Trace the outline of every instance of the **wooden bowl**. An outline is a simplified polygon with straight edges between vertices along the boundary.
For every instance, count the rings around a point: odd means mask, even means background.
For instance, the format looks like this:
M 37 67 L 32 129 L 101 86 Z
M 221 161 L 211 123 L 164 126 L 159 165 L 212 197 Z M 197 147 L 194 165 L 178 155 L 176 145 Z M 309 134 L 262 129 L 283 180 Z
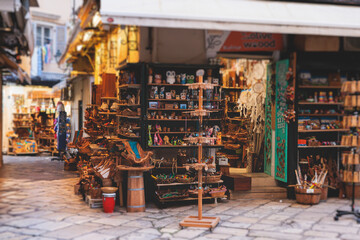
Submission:
M 114 193 L 119 189 L 116 187 L 102 187 L 101 189 L 103 193 Z

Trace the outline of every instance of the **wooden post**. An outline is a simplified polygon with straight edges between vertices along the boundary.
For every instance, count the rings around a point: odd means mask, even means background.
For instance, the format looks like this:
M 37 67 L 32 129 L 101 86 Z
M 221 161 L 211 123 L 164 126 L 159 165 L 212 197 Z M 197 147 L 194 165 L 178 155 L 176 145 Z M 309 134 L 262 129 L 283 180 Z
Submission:
M 202 220 L 202 195 L 203 191 L 202 186 L 202 168 L 198 170 L 198 219 L 201 220 Z

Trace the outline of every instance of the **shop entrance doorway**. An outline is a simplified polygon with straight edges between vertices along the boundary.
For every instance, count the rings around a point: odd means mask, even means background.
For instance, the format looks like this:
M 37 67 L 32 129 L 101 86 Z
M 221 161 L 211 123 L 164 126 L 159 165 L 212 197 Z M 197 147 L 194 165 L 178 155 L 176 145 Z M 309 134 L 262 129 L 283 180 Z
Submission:
M 222 91 L 224 102 L 225 120 L 224 137 L 224 148 L 223 152 L 229 160 L 230 166 L 233 172 L 240 173 L 259 173 L 264 172 L 264 146 L 265 124 L 265 109 L 264 105 L 266 97 L 266 72 L 267 66 L 270 62 L 270 58 L 221 58 L 221 63 L 225 67 L 221 69 L 223 86 Z

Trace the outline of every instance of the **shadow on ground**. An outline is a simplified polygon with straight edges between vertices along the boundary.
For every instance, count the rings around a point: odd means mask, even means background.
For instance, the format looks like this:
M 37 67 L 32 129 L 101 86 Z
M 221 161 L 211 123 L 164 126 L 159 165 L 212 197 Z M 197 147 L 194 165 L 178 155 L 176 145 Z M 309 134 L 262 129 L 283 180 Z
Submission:
M 0 178 L 25 179 L 36 181 L 47 180 L 60 180 L 66 178 L 73 178 L 77 176 L 74 172 L 64 171 L 63 165 L 63 161 L 51 161 L 51 157 L 29 156 L 4 156 L 4 166 L 0 170 Z

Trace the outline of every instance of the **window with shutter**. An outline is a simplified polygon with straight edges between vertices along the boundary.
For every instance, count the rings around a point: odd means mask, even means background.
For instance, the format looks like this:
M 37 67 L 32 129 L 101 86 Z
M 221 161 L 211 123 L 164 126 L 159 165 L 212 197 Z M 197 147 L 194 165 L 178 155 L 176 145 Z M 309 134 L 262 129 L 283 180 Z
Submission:
M 56 50 L 55 55 L 57 56 L 61 56 L 64 51 L 66 47 L 66 26 L 57 26 L 56 29 Z

